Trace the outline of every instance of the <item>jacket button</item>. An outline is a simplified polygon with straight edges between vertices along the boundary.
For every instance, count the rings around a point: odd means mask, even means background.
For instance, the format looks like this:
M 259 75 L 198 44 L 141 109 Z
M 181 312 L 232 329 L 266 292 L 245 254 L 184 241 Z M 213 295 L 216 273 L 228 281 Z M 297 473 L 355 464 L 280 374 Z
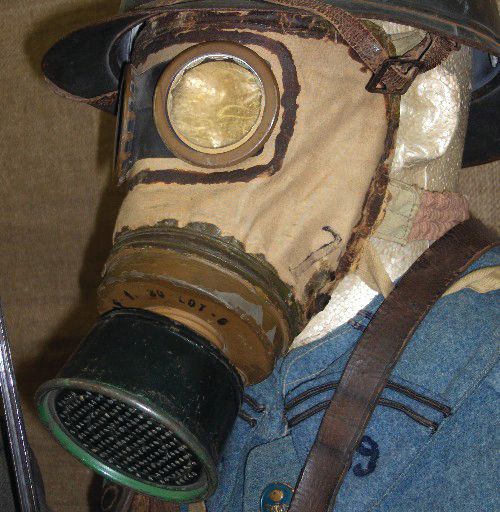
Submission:
M 266 486 L 261 496 L 260 507 L 260 512 L 287 512 L 291 502 L 293 494 L 293 488 L 287 484 L 279 482 L 275 482 Z

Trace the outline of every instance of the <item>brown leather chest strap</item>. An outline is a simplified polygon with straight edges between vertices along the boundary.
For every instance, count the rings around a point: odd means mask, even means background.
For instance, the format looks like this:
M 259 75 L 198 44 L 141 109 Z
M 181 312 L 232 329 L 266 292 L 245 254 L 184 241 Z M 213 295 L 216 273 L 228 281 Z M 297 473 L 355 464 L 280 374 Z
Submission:
M 482 224 L 475 220 L 469 220 L 457 226 L 436 242 L 423 254 L 403 277 L 380 307 L 361 337 L 346 366 L 336 391 L 323 419 L 315 441 L 302 470 L 289 512 L 326 512 L 335 499 L 351 463 L 353 454 L 358 446 L 375 407 L 376 401 L 386 385 L 391 372 L 417 327 L 435 303 L 452 283 L 477 259 L 496 244 Z

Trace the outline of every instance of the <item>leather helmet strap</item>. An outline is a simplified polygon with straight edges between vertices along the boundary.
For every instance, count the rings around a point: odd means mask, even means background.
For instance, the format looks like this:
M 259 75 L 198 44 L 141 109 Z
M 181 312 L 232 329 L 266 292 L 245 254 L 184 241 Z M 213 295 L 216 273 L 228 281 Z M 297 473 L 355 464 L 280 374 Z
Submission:
M 296 8 L 318 15 L 332 24 L 341 36 L 353 49 L 364 63 L 374 74 L 367 86 L 368 91 L 389 94 L 405 94 L 416 76 L 420 73 L 430 70 L 445 60 L 451 52 L 458 49 L 459 45 L 452 40 L 442 36 L 427 34 L 422 41 L 403 55 L 398 57 L 391 57 L 384 46 L 378 39 L 373 32 L 358 19 L 346 11 L 327 3 L 323 0 L 265 0 L 266 2 Z
M 367 85 L 367 90 L 374 93 L 393 94 L 405 94 L 417 75 L 435 67 L 445 60 L 451 52 L 459 49 L 459 45 L 451 39 L 439 35 L 427 34 L 422 41 L 403 55 L 396 57 L 391 57 L 385 47 L 379 40 L 374 33 L 357 18 L 348 12 L 322 0 L 264 0 L 265 2 L 305 11 L 321 17 L 330 23 L 369 69 L 373 72 L 373 76 Z M 140 7 L 155 8 L 168 5 L 185 4 L 187 9 L 195 0 L 157 0 Z
M 456 226 L 434 244 L 423 254 L 403 277 L 380 307 L 361 337 L 345 368 L 336 391 L 324 416 L 315 441 L 302 470 L 289 512 L 327 512 L 333 504 L 352 461 L 353 453 L 357 448 L 373 412 L 378 398 L 385 386 L 391 372 L 417 327 L 435 303 L 452 283 L 477 259 L 496 244 L 482 224 L 475 220 L 469 220 Z

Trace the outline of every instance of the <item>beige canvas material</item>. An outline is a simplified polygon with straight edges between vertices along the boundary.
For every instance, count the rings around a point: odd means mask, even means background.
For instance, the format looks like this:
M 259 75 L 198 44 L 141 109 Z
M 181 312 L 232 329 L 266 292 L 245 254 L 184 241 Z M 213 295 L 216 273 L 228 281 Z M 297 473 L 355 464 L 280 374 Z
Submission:
M 500 289 L 500 266 L 494 266 L 476 270 L 468 274 L 452 285 L 446 292 L 444 296 L 453 294 L 465 289 L 470 289 L 478 293 L 488 293 L 492 291 Z
M 458 185 L 460 193 L 464 195 L 469 204 L 471 215 L 482 220 L 485 224 L 496 232 L 500 234 L 500 211 L 499 204 L 500 182 L 500 160 L 491 164 L 483 165 L 478 167 L 463 169 L 460 174 Z
M 394 285 L 381 262 L 380 258 L 370 242 L 367 242 L 359 263 L 356 273 L 363 282 L 373 290 L 387 297 L 392 290 Z M 470 289 L 478 293 L 487 293 L 500 289 L 500 266 L 495 266 L 476 270 L 466 275 L 451 286 L 442 296 L 450 295 L 466 289 Z
M 394 179 L 432 191 L 454 191 L 465 195 L 472 207 L 473 214 L 484 220 L 487 211 L 493 213 L 498 211 L 494 198 L 500 187 L 494 187 L 495 171 L 493 166 L 473 170 L 469 177 L 468 170 L 461 170 L 461 158 L 466 133 L 472 74 L 471 49 L 464 46 L 460 51 L 453 54 L 441 66 L 418 77 L 408 92 L 401 98 L 400 117 L 395 153 L 389 174 L 390 180 Z M 344 324 L 373 299 L 377 292 L 368 287 L 357 275 L 352 273 L 339 281 L 330 301 L 324 310 L 313 317 L 305 329 L 294 342 L 292 348 L 308 343 L 326 335 L 330 331 Z M 418 256 L 429 247 L 430 241 L 414 241 L 405 245 L 373 237 L 371 241 L 392 281 L 405 273 Z M 414 29 L 391 23 L 382 22 L 383 26 L 400 54 L 397 38 L 412 34 Z M 436 138 L 435 124 L 441 125 L 441 136 Z M 491 226 L 493 217 L 488 217 Z
M 362 252 L 356 273 L 363 281 L 367 285 L 373 290 L 387 297 L 394 287 L 394 284 L 391 280 L 377 252 L 369 240 L 367 241 Z
M 284 44 L 292 54 L 300 86 L 296 123 L 282 167 L 273 174 L 264 174 L 248 182 L 193 184 L 160 183 L 136 185 L 126 196 L 117 221 L 115 232 L 154 225 L 166 219 L 176 219 L 180 227 L 195 221 L 218 226 L 222 236 L 232 236 L 242 243 L 249 254 L 263 254 L 285 283 L 293 287 L 299 297 L 303 297 L 306 285 L 313 275 L 320 270 L 336 268 L 354 228 L 359 222 L 370 184 L 379 166 L 388 133 L 388 121 L 384 96 L 365 92 L 366 74 L 359 62 L 352 59 L 346 46 L 326 38 L 319 40 L 267 33 L 266 35 Z M 252 44 L 251 49 L 270 62 L 283 94 L 282 74 L 278 62 L 262 47 Z M 164 159 L 159 165 L 180 171 L 192 168 L 179 159 Z M 253 159 L 266 162 L 266 151 L 273 151 L 273 136 L 263 153 Z M 163 51 L 161 58 L 178 53 L 182 48 L 171 47 Z M 149 58 L 146 67 L 158 61 L 158 55 Z M 141 165 L 150 168 L 151 161 Z M 279 120 L 274 130 L 280 131 Z M 201 173 L 214 171 L 198 169 Z

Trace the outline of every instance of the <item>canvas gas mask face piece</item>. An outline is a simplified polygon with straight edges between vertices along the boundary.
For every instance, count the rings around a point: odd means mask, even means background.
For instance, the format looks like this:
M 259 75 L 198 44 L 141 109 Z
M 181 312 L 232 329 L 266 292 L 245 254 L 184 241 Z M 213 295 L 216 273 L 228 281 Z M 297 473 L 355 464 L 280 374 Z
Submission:
M 317 299 L 340 265 L 345 269 L 356 256 L 356 244 L 371 228 L 363 214 L 364 209 L 378 211 L 383 193 L 383 175 L 393 139 L 397 99 L 366 93 L 366 73 L 326 24 L 307 29 L 305 15 L 290 23 L 291 36 L 276 28 L 277 20 L 269 22 L 265 33 L 251 32 L 252 26 L 263 23 L 256 12 L 243 20 L 248 32 L 232 31 L 235 14 L 228 12 L 222 22 L 229 28 L 216 35 L 213 20 L 197 21 L 196 30 L 177 36 L 172 31 L 178 15 L 167 15 L 139 34 L 123 88 L 121 130 L 117 153 L 118 178 L 130 187 L 116 223 L 115 245 L 99 293 L 103 311 L 118 305 L 151 310 L 180 321 L 211 341 L 234 363 L 246 385 L 258 382 L 270 374 L 275 362 L 317 309 Z M 328 62 L 322 73 L 304 50 L 305 46 L 314 57 Z M 171 244 L 188 244 L 192 249 L 184 251 L 177 265 L 179 251 Z M 350 237 L 357 224 L 361 235 L 353 242 Z M 140 279 L 130 280 L 131 273 L 141 272 Z M 187 287 L 190 292 L 177 297 Z M 128 288 L 123 289 L 125 274 Z
M 101 318 L 57 377 L 37 392 L 41 416 L 60 443 L 83 462 L 106 477 L 138 491 L 170 501 L 191 502 L 209 497 L 217 485 L 216 464 L 242 402 L 243 387 L 263 381 L 312 317 L 325 306 L 333 284 L 357 264 L 364 243 L 377 227 L 386 195 L 390 161 L 393 154 L 399 115 L 400 96 L 367 91 L 371 73 L 333 25 L 323 18 L 299 11 L 219 10 L 164 12 L 144 22 L 137 34 L 122 76 L 115 162 L 117 178 L 128 190 L 116 223 L 114 241 L 97 294 Z M 382 28 L 367 21 L 365 25 L 392 54 L 392 46 Z

